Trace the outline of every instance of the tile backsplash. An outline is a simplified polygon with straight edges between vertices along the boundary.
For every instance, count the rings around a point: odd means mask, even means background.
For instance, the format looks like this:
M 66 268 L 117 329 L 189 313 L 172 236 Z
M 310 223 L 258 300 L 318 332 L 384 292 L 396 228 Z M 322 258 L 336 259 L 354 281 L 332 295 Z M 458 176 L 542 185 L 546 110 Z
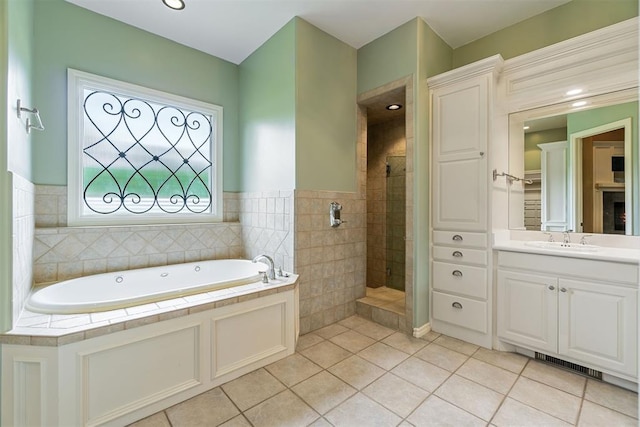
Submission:
M 366 203 L 364 197 L 355 193 L 316 191 L 278 191 L 243 193 L 224 193 L 224 223 L 114 227 L 66 227 L 66 187 L 36 186 L 35 203 L 35 235 L 33 241 L 34 281 L 36 285 L 98 273 L 218 258 L 251 258 L 262 253 L 272 256 L 276 266 L 300 274 L 300 323 L 301 333 L 320 328 L 355 313 L 355 299 L 365 296 L 366 244 Z M 343 214 L 344 224 L 337 228 L 329 227 L 329 204 L 332 200 L 344 205 Z
M 238 221 L 240 213 L 238 195 L 234 193 L 224 193 L 224 223 L 134 226 L 126 227 L 66 227 L 67 194 L 65 186 L 49 186 L 37 185 L 35 197 L 35 235 L 33 239 L 33 252 L 34 274 L 33 281 L 36 285 L 93 274 L 210 259 L 240 258 L 244 256 L 241 227 Z
M 242 226 L 242 234 L 245 257 L 249 259 L 261 254 L 266 254 L 272 257 L 276 268 L 281 267 L 286 271 L 293 271 L 294 265 L 294 224 L 293 191 L 272 191 L 268 192 L 254 192 L 238 193 L 239 219 Z
M 16 174 L 12 174 L 13 192 L 13 216 L 12 233 L 13 251 L 12 280 L 13 285 L 12 298 L 12 316 L 14 321 L 18 318 L 32 285 L 33 275 L 32 255 L 34 238 L 34 208 L 35 188 L 32 183 Z

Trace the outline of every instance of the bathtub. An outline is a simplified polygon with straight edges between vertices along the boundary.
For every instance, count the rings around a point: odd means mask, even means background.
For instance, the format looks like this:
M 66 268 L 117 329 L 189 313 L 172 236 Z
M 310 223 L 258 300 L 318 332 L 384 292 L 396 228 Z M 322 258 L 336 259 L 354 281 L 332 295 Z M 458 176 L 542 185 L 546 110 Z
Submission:
M 196 262 L 92 275 L 56 283 L 32 292 L 25 305 L 26 310 L 39 313 L 60 314 L 89 313 L 123 308 L 241 285 L 259 281 L 261 277 L 259 272 L 268 270 L 267 264 L 237 259 Z
M 104 274 L 58 283 L 34 292 L 16 327 L 7 334 L 0 334 L 0 425 L 37 425 L 120 426 L 129 424 L 294 354 L 299 329 L 299 300 L 298 275 L 291 274 L 263 283 L 257 272 L 267 268 L 265 264 L 242 260 L 200 262 Z M 55 311 L 93 311 L 167 298 L 172 298 L 150 310 L 114 310 L 120 317 L 115 317 L 109 312 L 88 315 L 33 314 L 29 310 Z M 174 296 L 200 293 L 196 298 Z M 44 323 L 32 321 L 43 317 L 49 318 Z M 236 285 L 234 289 L 219 289 Z

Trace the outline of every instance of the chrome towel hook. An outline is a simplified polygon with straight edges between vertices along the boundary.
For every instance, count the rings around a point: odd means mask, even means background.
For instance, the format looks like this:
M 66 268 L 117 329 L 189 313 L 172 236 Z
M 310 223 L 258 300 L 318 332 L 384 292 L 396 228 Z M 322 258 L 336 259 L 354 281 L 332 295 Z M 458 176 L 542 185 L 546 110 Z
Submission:
M 36 125 L 32 124 L 29 117 L 26 118 L 26 131 L 28 135 L 31 129 L 33 129 L 41 131 L 45 130 L 42 121 L 40 117 L 39 110 L 36 108 L 32 108 L 32 109 L 21 106 L 21 101 L 19 98 L 17 101 L 17 116 L 20 120 L 23 111 L 34 115 L 37 121 Z

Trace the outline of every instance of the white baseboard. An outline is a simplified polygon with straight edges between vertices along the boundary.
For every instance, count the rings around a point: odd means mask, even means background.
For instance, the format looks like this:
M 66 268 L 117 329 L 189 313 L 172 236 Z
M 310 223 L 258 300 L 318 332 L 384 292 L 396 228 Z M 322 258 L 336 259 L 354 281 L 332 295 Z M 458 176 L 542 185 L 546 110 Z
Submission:
M 421 337 L 427 334 L 431 331 L 431 327 L 430 323 L 427 323 L 417 328 L 413 328 L 413 336 L 417 338 Z

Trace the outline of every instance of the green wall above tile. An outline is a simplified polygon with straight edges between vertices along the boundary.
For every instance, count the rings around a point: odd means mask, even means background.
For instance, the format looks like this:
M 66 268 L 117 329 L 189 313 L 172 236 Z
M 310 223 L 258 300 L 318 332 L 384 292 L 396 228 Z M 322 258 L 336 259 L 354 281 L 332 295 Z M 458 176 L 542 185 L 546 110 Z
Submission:
M 505 60 L 583 34 L 638 16 L 638 0 L 572 0 L 570 2 L 491 34 L 454 50 L 453 55 L 453 64 L 455 68 L 465 65 L 496 54 L 501 54 Z
M 223 106 L 224 114 L 224 189 L 230 192 L 239 188 L 240 173 L 238 134 L 238 66 L 215 57 L 76 6 L 63 0 L 35 1 L 34 67 L 33 100 L 40 110 L 47 129 L 35 135 L 32 153 L 33 181 L 38 184 L 66 185 L 67 152 L 66 73 L 68 67 L 143 86 Z
M 296 22 L 294 18 L 240 64 L 239 68 L 240 118 L 241 162 L 241 191 L 286 190 L 293 189 L 295 184 L 295 171 L 296 85 L 295 52 Z
M 305 190 L 356 191 L 356 82 L 357 54 L 355 49 L 299 18 L 296 22 L 296 189 Z

